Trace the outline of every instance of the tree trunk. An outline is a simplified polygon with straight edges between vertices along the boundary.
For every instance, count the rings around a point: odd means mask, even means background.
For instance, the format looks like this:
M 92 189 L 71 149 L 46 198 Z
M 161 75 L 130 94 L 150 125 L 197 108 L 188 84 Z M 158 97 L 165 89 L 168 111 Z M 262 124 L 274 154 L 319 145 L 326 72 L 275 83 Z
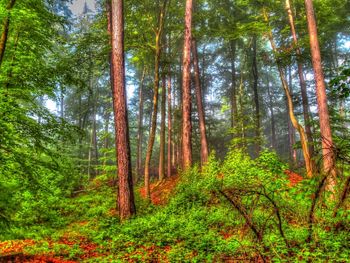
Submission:
M 124 25 L 123 4 L 123 0 L 112 0 L 112 56 L 113 76 L 111 76 L 113 79 L 113 101 L 115 125 L 117 162 L 118 174 L 118 207 L 120 220 L 124 220 L 130 218 L 136 211 L 134 200 L 131 159 L 128 118 L 127 107 L 127 97 L 125 86 L 125 72 L 124 49 Z
M 1 35 L 0 42 L 0 67 L 1 67 L 3 60 L 5 52 L 8 39 L 8 36 L 10 24 L 10 17 L 11 11 L 13 8 L 15 4 L 16 0 L 10 0 L 6 8 L 7 10 L 7 16 L 6 16 L 4 21 L 3 22 L 3 31 Z
M 236 41 L 230 41 L 231 61 L 231 92 L 230 96 L 231 106 L 231 128 L 233 129 L 236 127 L 238 119 L 237 99 L 236 82 L 236 69 L 235 65 L 236 53 Z
M 293 15 L 291 8 L 290 0 L 286 0 L 286 9 L 288 14 L 289 22 L 293 39 L 294 44 L 296 48 L 297 60 L 298 74 L 300 83 L 302 99 L 303 114 L 304 118 L 305 125 L 305 129 L 307 136 L 309 144 L 309 149 L 311 158 L 313 157 L 314 153 L 313 139 L 312 134 L 310 121 L 309 106 L 308 98 L 307 93 L 307 88 L 306 83 L 303 72 L 303 66 L 301 61 L 302 57 L 302 54 L 300 49 L 298 45 L 298 40 L 295 28 L 295 25 Z
M 192 42 L 192 47 L 193 63 L 195 79 L 195 89 L 197 105 L 198 110 L 199 122 L 200 133 L 201 153 L 201 166 L 205 165 L 207 163 L 208 159 L 208 147 L 206 131 L 205 116 L 205 111 L 203 106 L 202 87 L 201 88 L 200 73 L 198 59 L 197 46 L 196 41 L 193 37 Z
M 168 88 L 167 100 L 168 104 L 168 110 L 167 115 L 168 113 L 168 120 L 167 118 L 168 124 L 168 128 L 167 147 L 167 173 L 168 177 L 171 177 L 172 173 L 172 156 L 174 155 L 173 150 L 172 129 L 172 87 L 171 67 L 169 63 L 168 70 L 168 78 L 167 82 Z M 170 36 L 169 38 L 168 51 L 170 57 Z
M 161 103 L 161 125 L 160 136 L 159 165 L 159 181 L 160 181 L 164 180 L 165 172 L 165 133 L 166 103 L 166 76 L 167 75 L 163 74 L 162 78 Z
M 146 67 L 144 66 L 140 82 L 139 91 L 139 107 L 138 126 L 137 145 L 137 151 L 136 170 L 137 180 L 138 180 L 141 174 L 142 164 L 142 151 L 143 131 L 143 85 L 146 72 Z
M 316 84 L 316 93 L 318 106 L 318 110 L 320 123 L 320 129 L 322 144 L 322 149 L 324 172 L 331 175 L 328 186 L 331 191 L 335 186 L 336 168 L 334 152 L 334 147 L 333 143 L 328 111 L 326 89 L 323 72 L 319 44 L 318 40 L 317 29 L 312 0 L 305 0 L 306 11 L 310 41 L 311 55 L 314 72 L 314 76 Z
M 191 140 L 192 135 L 191 112 L 191 72 L 190 68 L 191 64 L 191 49 L 192 27 L 192 9 L 193 5 L 192 0 L 186 0 L 185 19 L 184 47 L 183 50 L 183 64 L 182 95 L 182 115 L 182 145 L 183 167 L 184 169 L 189 168 L 192 164 L 192 144 Z
M 159 12 L 158 26 L 155 39 L 155 68 L 154 77 L 153 100 L 153 108 L 151 120 L 151 126 L 148 143 L 145 162 L 145 188 L 146 196 L 150 201 L 150 175 L 149 173 L 152 154 L 155 138 L 156 129 L 157 123 L 158 101 L 159 85 L 159 69 L 161 53 L 161 45 L 160 40 L 161 42 L 163 32 L 164 20 L 166 5 L 166 1 L 165 1 Z
M 271 118 L 271 145 L 274 150 L 276 150 L 277 143 L 276 136 L 275 122 L 274 109 L 273 101 L 272 96 L 270 89 L 270 86 L 269 75 L 267 75 L 267 89 L 269 100 L 269 107 Z
M 292 98 L 286 78 L 281 65 L 277 59 L 275 59 L 277 64 L 278 69 L 280 78 L 282 83 L 282 86 L 285 92 L 287 98 L 288 106 L 288 110 L 290 119 L 294 127 L 298 132 L 300 136 L 301 144 L 304 158 L 305 162 L 307 175 L 308 177 L 312 177 L 313 175 L 313 167 L 311 157 L 309 151 L 308 143 L 307 139 L 306 134 L 303 127 L 301 126 L 295 116 L 294 111 L 294 107 Z M 273 36 L 271 30 L 270 32 L 269 30 L 268 35 L 272 49 L 276 54 L 278 51 L 276 45 L 274 41 Z M 265 8 L 264 11 L 264 17 L 266 22 L 269 22 L 268 18 Z
M 260 151 L 261 146 L 260 125 L 260 107 L 259 103 L 258 84 L 258 77 L 257 54 L 257 38 L 255 34 L 253 37 L 253 44 L 252 42 L 253 48 L 253 59 L 252 63 L 253 83 L 254 102 L 255 106 L 255 124 L 256 144 L 256 153 L 258 154 Z

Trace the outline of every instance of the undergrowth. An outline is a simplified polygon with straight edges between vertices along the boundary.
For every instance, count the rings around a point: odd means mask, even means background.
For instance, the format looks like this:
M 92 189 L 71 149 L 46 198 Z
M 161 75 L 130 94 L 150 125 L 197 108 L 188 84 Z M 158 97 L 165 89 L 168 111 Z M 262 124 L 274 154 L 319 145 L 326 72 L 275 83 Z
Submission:
M 339 203 L 343 185 L 339 182 L 339 190 L 333 200 L 325 190 L 315 201 L 315 194 L 320 187 L 322 176 L 304 180 L 292 188 L 284 172 L 287 168 L 285 164 L 279 161 L 276 154 L 267 151 L 262 153 L 260 157 L 254 160 L 241 150 L 231 150 L 224 161 L 220 162 L 212 155 L 207 165 L 201 171 L 196 167 L 180 175 L 180 181 L 170 197 L 167 204 L 163 206 L 151 205 L 136 192 L 137 208 L 138 215 L 125 223 L 120 223 L 115 210 L 116 190 L 108 184 L 109 177 L 99 177 L 92 181 L 88 189 L 71 198 L 59 200 L 54 215 L 60 214 L 59 224 L 34 225 L 26 229 L 22 227 L 12 232 L 12 238 L 26 238 L 56 242 L 53 246 L 46 242 L 39 242 L 34 246 L 27 249 L 27 253 L 37 254 L 53 251 L 57 255 L 76 260 L 80 259 L 85 252 L 79 246 L 59 244 L 63 237 L 73 240 L 86 239 L 95 245 L 98 252 L 95 256 L 85 260 L 91 262 L 124 262 L 130 260 L 134 262 L 225 262 L 230 259 L 239 260 L 259 260 L 267 262 L 312 262 L 317 261 L 346 262 L 350 256 L 350 240 L 349 229 L 350 218 L 347 201 Z

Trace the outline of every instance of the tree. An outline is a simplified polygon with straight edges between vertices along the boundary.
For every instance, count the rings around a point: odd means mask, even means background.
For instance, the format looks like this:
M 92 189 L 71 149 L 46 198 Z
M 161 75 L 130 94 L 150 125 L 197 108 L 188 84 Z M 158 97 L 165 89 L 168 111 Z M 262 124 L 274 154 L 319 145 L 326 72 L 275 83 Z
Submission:
M 203 167 L 208 160 L 208 145 L 206 132 L 205 115 L 203 104 L 202 90 L 200 78 L 200 73 L 198 60 L 197 47 L 196 41 L 193 37 L 192 42 L 192 47 L 193 63 L 195 79 L 195 90 L 198 112 L 199 119 L 200 133 L 200 143 L 201 151 L 200 149 L 201 160 L 201 164 Z
M 311 158 L 312 158 L 314 154 L 313 139 L 311 129 L 309 109 L 309 105 L 307 91 L 306 82 L 304 76 L 303 70 L 303 66 L 301 61 L 302 57 L 302 54 L 299 45 L 296 31 L 295 26 L 294 19 L 291 7 L 290 0 L 286 0 L 286 8 L 288 15 L 289 22 L 294 44 L 296 49 L 297 61 L 298 73 L 300 84 L 302 99 L 303 114 L 304 118 L 305 125 L 305 129 L 307 136 L 309 145 L 309 149 Z
M 182 88 L 182 138 L 182 146 L 183 164 L 183 168 L 189 168 L 192 164 L 192 135 L 191 112 L 191 74 L 190 70 L 191 62 L 191 49 L 192 27 L 192 11 L 193 5 L 192 0 L 186 0 L 185 17 L 185 30 L 184 35 L 183 58 L 183 65 Z
M 329 186 L 332 190 L 335 184 L 336 168 L 334 156 L 334 148 L 328 110 L 326 88 L 324 78 L 320 49 L 318 40 L 318 36 L 315 15 L 314 16 L 313 1 L 311 0 L 305 0 L 305 4 L 308 27 L 309 34 L 310 40 L 310 44 L 312 63 L 314 71 L 314 76 L 316 84 L 316 92 L 318 108 L 320 127 L 321 138 L 322 144 L 323 166 L 324 171 L 326 174 L 330 174 L 332 178 L 329 182 Z
M 163 33 L 165 16 L 166 14 L 167 0 L 164 0 L 162 5 L 160 8 L 158 16 L 158 22 L 157 27 L 155 31 L 155 51 L 154 49 L 155 55 L 154 76 L 153 99 L 153 107 L 151 119 L 151 124 L 149 137 L 146 155 L 145 164 L 145 177 L 144 175 L 145 183 L 146 195 L 149 200 L 150 198 L 150 166 L 155 138 L 156 128 L 157 124 L 158 102 L 159 87 L 160 77 L 159 77 L 161 53 L 162 49 L 161 42 Z
M 113 85 L 112 89 L 115 127 L 118 176 L 118 207 L 120 219 L 123 220 L 130 218 L 136 211 L 134 200 L 131 160 L 127 107 L 125 83 L 124 41 L 124 25 L 123 4 L 123 0 L 112 0 L 112 57 L 113 75 L 111 76 Z

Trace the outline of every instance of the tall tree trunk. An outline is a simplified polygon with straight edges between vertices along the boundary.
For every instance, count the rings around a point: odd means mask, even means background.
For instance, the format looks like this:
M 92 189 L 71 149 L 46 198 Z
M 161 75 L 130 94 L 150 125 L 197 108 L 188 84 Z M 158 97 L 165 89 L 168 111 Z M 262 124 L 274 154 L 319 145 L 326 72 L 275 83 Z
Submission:
M 306 167 L 307 176 L 312 178 L 313 174 L 313 167 L 311 157 L 309 151 L 308 143 L 305 131 L 303 127 L 300 124 L 295 116 L 294 111 L 294 107 L 292 98 L 287 81 L 286 80 L 284 72 L 281 65 L 277 59 L 275 59 L 278 68 L 279 74 L 285 94 L 287 98 L 288 106 L 288 110 L 290 119 L 294 127 L 298 132 L 300 136 L 301 144 L 304 158 Z M 273 37 L 271 30 L 268 33 L 269 40 L 274 53 L 277 53 L 278 51 L 275 43 Z M 265 20 L 268 24 L 269 20 L 265 9 L 264 8 L 263 12 Z
M 294 146 L 296 141 L 296 136 L 295 129 L 292 124 L 289 117 L 288 119 L 288 116 L 289 114 L 287 112 L 288 126 L 289 144 L 290 156 L 291 164 L 293 165 L 297 164 L 297 152 Z M 288 75 L 289 77 L 289 88 L 292 99 L 293 97 L 293 85 L 292 80 L 291 67 L 289 67 Z M 290 108 L 289 107 L 288 104 L 288 100 L 286 96 L 286 109 Z M 310 154 L 310 158 L 312 158 L 311 153 Z
M 3 59 L 5 52 L 8 39 L 8 36 L 10 24 L 10 19 L 11 11 L 13 8 L 15 4 L 16 0 L 10 0 L 6 8 L 7 10 L 7 15 L 4 20 L 3 23 L 3 31 L 1 35 L 0 42 L 0 67 L 1 67 L 3 60 Z
M 302 54 L 300 49 L 298 45 L 298 40 L 295 28 L 295 26 L 293 14 L 291 8 L 290 0 L 286 0 L 286 9 L 288 14 L 289 22 L 293 39 L 294 44 L 296 48 L 297 60 L 298 74 L 300 83 L 302 99 L 303 114 L 304 118 L 305 125 L 305 129 L 307 136 L 309 144 L 309 149 L 311 158 L 313 157 L 314 153 L 313 139 L 312 134 L 310 121 L 309 106 L 308 98 L 307 93 L 307 88 L 306 83 L 303 72 L 303 67 L 301 59 L 302 59 Z
M 256 144 L 256 153 L 258 154 L 260 151 L 261 146 L 260 125 L 260 107 L 259 103 L 258 84 L 258 79 L 259 75 L 258 75 L 257 54 L 257 38 L 255 34 L 253 37 L 253 44 L 252 42 L 253 48 L 253 59 L 252 63 L 253 83 L 254 102 L 255 106 L 255 124 Z
M 104 147 L 103 166 L 103 170 L 106 175 L 107 173 L 107 151 L 109 147 L 109 135 L 108 137 L 109 130 L 110 112 L 107 108 L 105 111 L 104 118 L 104 142 L 103 149 Z
M 231 128 L 233 129 L 236 127 L 238 119 L 237 99 L 236 82 L 236 69 L 235 65 L 236 53 L 236 41 L 230 41 L 231 64 L 231 92 L 230 96 L 231 106 Z
M 139 91 L 139 108 L 138 125 L 137 144 L 137 151 L 136 170 L 137 180 L 138 180 L 141 174 L 142 164 L 142 152 L 143 132 L 143 99 L 144 101 L 143 94 L 143 88 L 144 80 L 146 72 L 146 67 L 144 66 L 140 82 Z
M 116 145 L 118 176 L 118 207 L 120 219 L 124 220 L 131 217 L 136 211 L 134 200 L 134 195 L 132 177 L 131 154 L 130 149 L 129 128 L 128 121 L 126 89 L 125 88 L 125 72 L 124 49 L 124 25 L 123 4 L 123 0 L 112 0 L 112 49 L 113 83 L 113 102 L 115 121 Z
M 160 181 L 164 180 L 165 172 L 165 134 L 166 104 L 166 76 L 163 72 L 162 80 L 161 101 L 161 123 L 160 136 L 159 165 L 159 179 Z
M 184 47 L 183 50 L 183 68 L 182 91 L 183 91 L 182 98 L 182 115 L 182 143 L 183 167 L 184 169 L 189 168 L 192 164 L 192 141 L 191 143 L 192 135 L 191 112 L 191 54 L 192 23 L 192 14 L 193 0 L 186 0 L 185 19 Z
M 168 177 L 171 177 L 172 173 L 172 158 L 174 155 L 173 150 L 172 129 L 172 85 L 171 68 L 170 63 L 168 67 L 167 83 L 168 89 L 167 100 L 168 110 L 167 115 L 168 113 L 167 119 L 168 123 L 167 152 L 167 173 Z M 168 51 L 170 57 L 170 38 L 169 36 Z
M 270 83 L 269 76 L 267 73 L 267 89 L 269 100 L 269 107 L 271 118 L 271 145 L 274 150 L 276 150 L 276 146 L 277 146 L 275 122 L 274 108 L 272 96 L 270 89 Z
M 158 23 L 158 27 L 156 32 L 155 43 L 155 67 L 154 78 L 153 101 L 153 108 L 151 120 L 151 126 L 148 143 L 145 162 L 145 188 L 146 196 L 150 201 L 150 176 L 149 172 L 150 168 L 150 164 L 152 155 L 155 138 L 156 129 L 157 123 L 158 101 L 159 85 L 159 74 L 161 51 L 161 42 L 163 31 L 165 15 L 166 2 L 165 0 L 159 12 Z
M 202 87 L 201 88 L 200 73 L 198 59 L 197 46 L 196 41 L 193 37 L 192 42 L 192 47 L 193 63 L 195 79 L 195 89 L 197 105 L 198 110 L 199 122 L 200 133 L 201 153 L 201 164 L 202 166 L 206 164 L 208 160 L 208 147 L 206 131 L 205 116 L 205 111 L 203 106 Z
M 335 185 L 336 169 L 335 159 L 334 152 L 334 147 L 333 143 L 328 111 L 326 89 L 323 72 L 319 45 L 318 38 L 317 29 L 312 0 L 305 0 L 306 11 L 310 41 L 311 55 L 314 72 L 314 76 L 316 84 L 316 93 L 318 106 L 318 110 L 320 123 L 320 129 L 322 144 L 322 149 L 324 172 L 330 174 L 331 178 L 328 183 L 328 187 L 332 190 Z

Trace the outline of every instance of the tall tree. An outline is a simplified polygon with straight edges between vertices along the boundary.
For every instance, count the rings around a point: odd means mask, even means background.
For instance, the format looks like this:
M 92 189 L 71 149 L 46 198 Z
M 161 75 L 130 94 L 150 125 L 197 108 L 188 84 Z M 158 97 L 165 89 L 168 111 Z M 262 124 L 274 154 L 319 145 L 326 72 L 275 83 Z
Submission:
M 115 126 L 116 146 L 117 159 L 118 177 L 118 208 L 120 219 L 123 220 L 130 218 L 136 211 L 134 200 L 131 159 L 129 132 L 127 105 L 127 101 L 125 83 L 125 71 L 124 48 L 124 27 L 123 0 L 112 0 L 111 11 L 112 9 L 112 28 L 112 57 L 113 75 L 111 76 L 113 85 L 112 90 Z
M 260 105 L 259 101 L 258 84 L 259 75 L 258 75 L 257 54 L 257 37 L 258 36 L 254 35 L 252 41 L 252 64 L 253 84 L 254 103 L 255 105 L 255 126 L 256 146 L 256 153 L 258 154 L 260 150 L 261 139 L 260 136 Z
M 193 37 L 192 42 L 192 48 L 193 62 L 195 81 L 195 91 L 198 111 L 199 121 L 200 135 L 201 151 L 200 149 L 201 155 L 201 165 L 203 166 L 208 160 L 208 145 L 206 131 L 205 115 L 205 111 L 203 106 L 202 87 L 201 88 L 200 73 L 198 60 L 197 45 L 196 41 Z
M 186 0 L 185 15 L 185 30 L 184 35 L 183 58 L 183 66 L 182 89 L 182 148 L 183 164 L 183 168 L 189 168 L 192 164 L 192 144 L 191 140 L 192 135 L 191 112 L 191 50 L 192 28 L 192 16 L 193 0 Z
M 153 99 L 153 107 L 151 119 L 151 125 L 148 143 L 145 161 L 145 185 L 146 197 L 150 200 L 150 176 L 149 172 L 154 143 L 157 123 L 158 103 L 159 86 L 160 78 L 159 74 L 160 68 L 160 61 L 162 48 L 161 43 L 163 33 L 166 10 L 167 4 L 167 0 L 164 0 L 162 5 L 160 8 L 158 16 L 158 22 L 157 27 L 155 31 L 155 55 L 154 76 Z
M 167 85 L 168 87 L 167 91 L 168 91 L 167 97 L 168 101 L 167 105 L 168 109 L 167 114 L 168 121 L 167 148 L 167 174 L 169 178 L 172 174 L 172 164 L 174 155 L 173 151 L 174 147 L 173 148 L 172 131 L 172 126 L 173 128 L 172 121 L 172 82 L 171 67 L 169 63 L 168 68 Z M 170 46 L 168 46 L 169 52 L 170 55 Z
M 299 132 L 301 144 L 308 178 L 313 176 L 313 166 L 309 150 L 307 138 L 305 131 L 302 125 L 298 121 L 295 115 L 294 110 L 294 106 L 293 101 L 289 87 L 280 60 L 277 59 L 276 56 L 278 54 L 278 50 L 274 40 L 273 35 L 271 29 L 268 30 L 268 37 L 273 51 L 275 55 L 275 59 L 282 84 L 287 100 L 288 106 L 288 113 L 293 126 Z M 269 20 L 267 12 L 264 7 L 263 12 L 265 22 L 269 23 Z
M 139 87 L 139 106 L 138 125 L 137 144 L 137 155 L 136 166 L 137 180 L 141 173 L 142 161 L 142 152 L 143 132 L 143 109 L 144 97 L 143 88 L 146 71 L 146 67 L 144 66 L 142 73 L 142 74 Z
M 335 181 L 336 171 L 332 135 L 329 118 L 329 114 L 328 110 L 326 88 L 324 79 L 324 75 L 322 67 L 322 63 L 318 38 L 317 28 L 313 5 L 313 0 L 305 0 L 305 4 L 308 27 L 310 42 L 311 55 L 314 72 L 314 76 L 316 84 L 316 92 L 318 108 L 320 126 L 320 130 L 322 143 L 322 149 L 324 172 L 330 174 L 333 178 L 329 182 L 329 187 L 333 187 L 335 185 Z
M 293 14 L 291 7 L 290 0 L 286 0 L 285 4 L 288 15 L 289 22 L 292 35 L 294 44 L 296 49 L 297 61 L 298 73 L 301 91 L 302 98 L 302 102 L 305 130 L 308 138 L 310 155 L 311 157 L 314 155 L 314 151 L 313 140 L 310 121 L 309 107 L 309 103 L 307 93 L 306 81 L 305 80 L 303 70 L 303 66 L 301 61 L 302 57 L 302 54 L 300 49 L 298 45 L 299 45 L 296 31 L 295 26 Z
M 165 132 L 166 112 L 166 76 L 164 71 L 163 73 L 162 80 L 161 101 L 161 120 L 160 139 L 159 160 L 159 179 L 160 181 L 164 180 L 165 172 Z

